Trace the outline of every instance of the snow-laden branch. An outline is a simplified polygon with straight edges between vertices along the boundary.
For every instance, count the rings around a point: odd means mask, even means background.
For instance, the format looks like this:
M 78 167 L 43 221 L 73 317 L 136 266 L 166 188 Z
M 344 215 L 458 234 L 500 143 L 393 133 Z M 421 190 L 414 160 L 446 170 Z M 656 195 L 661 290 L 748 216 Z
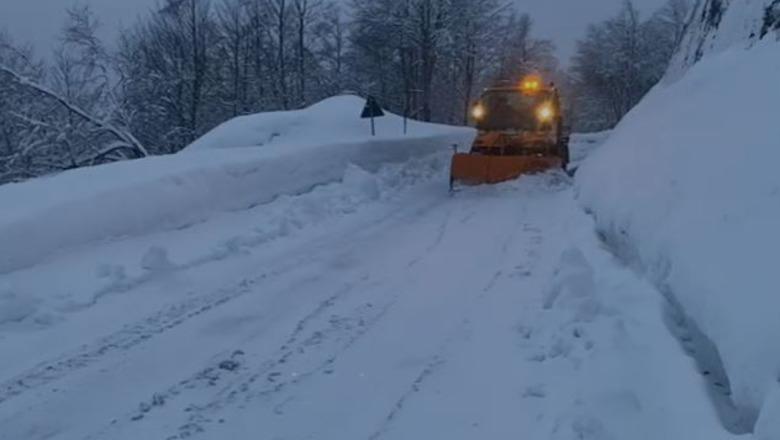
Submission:
M 3 163 L 7 166 L 11 166 L 15 164 L 24 157 L 32 151 L 36 150 L 43 147 L 47 145 L 47 140 L 38 140 L 27 143 L 26 141 L 22 143 L 23 147 L 18 151 L 10 155 L 5 156 L 0 158 L 0 163 Z
M 0 72 L 9 76 L 16 82 L 21 85 L 32 89 L 56 101 L 73 113 L 95 126 L 100 130 L 109 133 L 143 157 L 148 156 L 148 152 L 138 139 L 130 133 L 92 115 L 77 105 L 69 101 L 57 93 L 45 86 L 27 78 L 10 68 L 0 64 Z
M 122 153 L 126 150 L 133 151 L 129 146 L 122 142 L 114 142 L 101 150 L 92 156 L 86 159 L 78 161 L 79 166 L 91 166 L 112 155 L 117 154 L 124 158 L 128 157 Z
M 8 112 L 10 115 L 15 117 L 23 122 L 33 126 L 48 129 L 52 129 L 51 125 L 45 122 L 29 116 L 25 115 L 21 113 L 16 112 Z

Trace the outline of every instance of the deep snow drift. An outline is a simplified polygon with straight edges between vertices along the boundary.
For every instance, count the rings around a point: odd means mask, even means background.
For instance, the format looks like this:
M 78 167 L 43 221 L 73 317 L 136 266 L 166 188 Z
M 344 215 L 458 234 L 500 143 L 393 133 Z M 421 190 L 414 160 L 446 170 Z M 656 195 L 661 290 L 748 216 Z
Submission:
M 715 344 L 730 382 L 733 401 L 741 413 L 747 430 L 753 430 L 760 440 L 780 439 L 780 345 L 776 342 L 780 333 L 777 254 L 780 249 L 780 173 L 776 170 L 780 159 L 780 82 L 780 47 L 772 35 L 747 50 L 739 39 L 716 38 L 709 34 L 701 42 L 714 50 L 675 82 L 670 80 L 655 89 L 619 124 L 606 144 L 581 167 L 578 178 L 581 203 L 596 217 L 597 225 L 613 246 L 647 271 L 649 277 L 668 294 Z M 724 32 L 744 28 L 743 12 L 760 10 L 756 1 L 734 2 L 721 19 Z M 713 42 L 740 41 L 729 50 Z
M 377 120 L 378 136 L 371 137 L 368 121 L 358 119 L 365 100 L 352 96 L 342 96 L 329 99 L 301 111 L 269 113 L 237 118 L 218 127 L 179 154 L 112 164 L 70 171 L 54 176 L 0 187 L 0 244 L 0 274 L 32 265 L 58 252 L 96 241 L 182 227 L 204 221 L 216 212 L 241 209 L 269 202 L 279 196 L 304 193 L 316 186 L 341 180 L 350 163 L 373 172 L 388 163 L 396 163 L 450 149 L 453 144 L 469 145 L 474 135 L 472 129 L 409 122 L 408 134 L 404 135 L 402 118 L 392 115 Z M 24 310 L 15 299 L 7 300 Z

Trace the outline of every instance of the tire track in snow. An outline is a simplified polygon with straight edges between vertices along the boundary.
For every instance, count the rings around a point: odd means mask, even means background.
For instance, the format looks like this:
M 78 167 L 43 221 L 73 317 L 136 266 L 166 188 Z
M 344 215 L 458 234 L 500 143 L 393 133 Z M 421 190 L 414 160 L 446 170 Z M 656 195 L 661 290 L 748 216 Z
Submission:
M 216 414 L 227 407 L 244 404 L 259 399 L 270 399 L 321 374 L 333 374 L 334 366 L 342 354 L 348 351 L 380 322 L 400 300 L 403 292 L 394 288 L 390 294 L 385 289 L 366 289 L 372 292 L 373 302 L 361 302 L 343 316 L 332 315 L 326 322 L 321 321 L 327 311 L 339 308 L 341 302 L 362 283 L 358 283 L 345 292 L 331 296 L 298 321 L 294 330 L 270 360 L 263 360 L 247 374 L 227 385 L 214 399 L 203 405 L 192 405 L 186 409 L 187 421 L 179 427 L 177 433 L 165 438 L 171 440 L 189 438 L 204 433 L 209 425 L 221 422 Z M 450 208 L 436 230 L 436 238 L 417 256 L 410 259 L 406 267 L 412 267 L 433 255 L 432 251 L 443 242 L 452 213 Z M 284 406 L 296 397 L 292 396 L 273 406 L 273 412 L 279 415 L 284 414 Z M 367 279 L 362 279 L 363 285 Z
M 484 302 L 500 281 L 504 278 L 513 276 L 518 273 L 522 273 L 526 266 L 532 265 L 532 261 L 525 261 L 519 266 L 513 266 L 511 270 L 499 268 L 490 276 L 484 287 L 477 292 L 471 299 L 470 304 L 466 309 L 465 316 L 440 346 L 436 352 L 394 404 L 379 427 L 369 436 L 367 440 L 379 440 L 387 434 L 406 408 L 409 401 L 422 390 L 426 382 L 447 364 L 446 354 L 458 340 L 458 336 L 464 333 L 471 323 L 471 318 L 476 312 L 477 307 Z M 517 220 L 502 239 L 500 247 L 500 253 L 503 261 L 511 248 L 522 237 L 522 244 L 527 247 L 526 256 L 529 260 L 535 260 L 539 258 L 537 251 L 543 243 L 540 229 L 527 221 L 527 207 L 523 206 L 521 213 L 517 216 Z M 473 215 L 469 214 L 468 219 Z
M 443 243 L 445 237 L 453 221 L 453 209 L 451 205 L 447 205 L 447 211 L 436 230 L 433 240 L 426 248 L 424 253 L 417 257 L 412 259 L 407 265 L 407 268 L 411 269 L 420 263 Z M 459 220 L 459 224 L 465 224 L 476 215 L 477 211 L 474 208 L 478 202 L 472 199 L 466 209 L 469 212 Z
M 153 416 L 166 406 L 176 401 L 186 400 L 190 392 L 197 392 L 207 388 L 221 386 L 222 388 L 210 402 L 204 405 L 189 404 L 184 410 L 187 414 L 187 422 L 179 428 L 179 433 L 164 438 L 168 439 L 187 438 L 206 431 L 204 426 L 213 421 L 206 414 L 238 401 L 240 397 L 250 392 L 254 383 L 263 383 L 262 378 L 273 386 L 273 390 L 287 386 L 279 370 L 305 352 L 319 336 L 329 333 L 328 328 L 319 327 L 315 330 L 310 329 L 342 300 L 362 285 L 369 285 L 369 276 L 363 276 L 356 282 L 344 284 L 332 294 L 318 303 L 299 319 L 271 359 L 262 360 L 256 367 L 252 368 L 247 359 L 252 355 L 241 348 L 215 353 L 214 360 L 210 364 L 167 388 L 153 393 L 148 400 L 140 402 L 131 410 L 85 438 L 96 439 L 112 438 L 111 434 L 131 423 L 139 422 Z M 293 382 L 297 382 L 324 370 L 334 359 L 323 363 L 317 370 L 304 374 L 297 374 Z M 336 319 L 332 316 L 325 321 L 325 326 L 338 327 L 344 323 L 345 319 Z M 297 284 L 306 285 L 316 282 L 318 278 L 305 278 Z M 374 306 L 368 303 L 367 309 Z
M 235 300 L 249 293 L 254 285 L 270 276 L 269 274 L 264 274 L 252 279 L 245 279 L 233 286 L 221 289 L 208 295 L 171 305 L 154 314 L 135 323 L 126 325 L 121 329 L 79 349 L 59 356 L 39 364 L 31 369 L 0 383 L 0 405 L 25 393 L 34 390 L 63 378 L 69 374 L 88 367 L 97 363 L 106 356 L 116 352 L 127 351 L 192 319 Z
M 388 433 L 392 426 L 403 413 L 408 403 L 417 393 L 421 392 L 427 381 L 432 377 L 447 363 L 446 354 L 451 348 L 453 344 L 459 341 L 459 336 L 463 334 L 471 324 L 470 316 L 474 314 L 474 305 L 470 306 L 465 316 L 452 330 L 422 369 L 396 401 L 391 408 L 378 428 L 368 437 L 368 440 L 378 440 Z M 477 303 L 484 299 L 485 288 L 480 293 L 471 299 L 470 303 Z M 494 281 L 492 277 L 488 285 Z
M 434 240 L 425 248 L 425 252 L 419 256 L 413 259 L 407 264 L 407 268 L 411 269 L 416 266 L 425 259 L 425 257 L 435 250 L 442 242 L 445 235 L 450 221 L 451 213 L 451 208 L 447 214 L 438 227 Z
M 170 439 L 187 438 L 205 431 L 205 427 L 215 421 L 209 415 L 231 405 L 258 398 L 267 398 L 301 383 L 318 374 L 331 374 L 331 368 L 341 354 L 350 348 L 379 321 L 384 317 L 395 304 L 400 296 L 400 291 L 387 295 L 374 295 L 380 299 L 388 299 L 382 303 L 362 302 L 344 316 L 331 315 L 327 320 L 325 314 L 334 309 L 356 289 L 362 286 L 370 287 L 368 275 L 364 275 L 360 280 L 345 285 L 335 293 L 320 302 L 300 319 L 271 359 L 262 360 L 251 367 L 244 350 L 235 350 L 233 356 L 239 351 L 241 359 L 233 372 L 245 371 L 238 376 L 231 377 L 220 370 L 220 366 L 215 364 L 202 369 L 167 389 L 153 394 L 149 400 L 139 404 L 137 409 L 128 414 L 125 420 L 139 421 L 171 399 L 181 400 L 181 395 L 190 390 L 196 390 L 202 385 L 213 386 L 225 379 L 229 380 L 212 400 L 202 405 L 191 405 L 186 408 L 187 420 Z M 322 354 L 318 361 L 304 368 L 295 369 L 296 362 L 306 362 L 312 349 L 319 349 L 330 344 L 333 348 L 330 352 Z M 428 256 L 442 239 L 440 236 L 416 259 L 420 261 Z M 445 233 L 448 213 L 440 228 L 442 237 Z M 105 430 L 91 438 L 103 438 Z M 114 423 L 108 429 L 115 429 L 118 425 Z
M 209 294 L 170 305 L 155 313 L 134 323 L 124 325 L 121 329 L 100 338 L 77 349 L 58 355 L 8 379 L 0 382 L 0 405 L 29 392 L 60 380 L 72 373 L 94 365 L 110 354 L 127 351 L 216 308 L 231 302 L 249 293 L 254 285 L 271 277 L 283 274 L 310 261 L 316 260 L 316 254 L 310 254 L 304 259 L 296 258 L 273 271 L 267 272 L 255 277 L 245 279 L 229 287 L 220 289 Z M 437 203 L 418 204 L 411 208 L 393 212 L 361 232 L 370 235 L 370 231 L 379 229 L 384 225 L 407 217 L 416 218 L 423 212 L 436 208 Z M 323 241 L 328 244 L 332 238 Z
M 219 422 L 219 418 L 214 414 L 232 405 L 245 403 L 258 399 L 269 399 L 320 374 L 333 374 L 333 368 L 339 357 L 353 346 L 379 322 L 385 317 L 396 303 L 400 294 L 390 296 L 386 303 L 380 306 L 372 303 L 364 303 L 356 307 L 345 317 L 331 318 L 318 326 L 314 326 L 315 319 L 306 320 L 305 332 L 296 330 L 298 336 L 292 335 L 288 340 L 295 340 L 295 344 L 286 344 L 280 347 L 273 359 L 264 361 L 249 374 L 225 388 L 217 397 L 204 405 L 192 405 L 185 410 L 188 414 L 186 422 L 179 427 L 177 433 L 164 438 L 171 440 L 190 438 L 206 431 L 208 425 Z M 291 397 L 274 406 L 273 410 L 278 414 L 283 414 L 283 406 Z M 305 334 L 306 338 L 298 338 Z
M 405 408 L 407 401 L 413 397 L 413 395 L 421 390 L 424 383 L 430 376 L 434 375 L 437 370 L 444 365 L 446 361 L 438 354 L 430 360 L 413 381 L 409 387 L 394 404 L 391 410 L 385 418 L 381 425 L 373 434 L 368 437 L 368 440 L 378 440 L 387 433 L 392 424 L 403 411 Z
M 201 405 L 192 405 L 186 409 L 186 421 L 170 439 L 185 438 L 204 432 L 209 425 L 219 422 L 218 415 L 225 407 L 240 406 L 257 399 L 266 399 L 273 405 L 273 400 L 282 401 L 271 407 L 276 411 L 284 412 L 284 406 L 291 400 L 281 393 L 302 385 L 319 374 L 330 374 L 339 357 L 352 347 L 392 310 L 403 293 L 389 292 L 385 289 L 370 289 L 372 303 L 365 302 L 343 306 L 342 301 L 349 293 L 332 295 L 316 305 L 300 319 L 291 333 L 281 341 L 286 341 L 271 358 L 248 360 L 246 354 L 242 354 L 237 373 L 225 372 L 220 380 L 230 380 L 217 395 Z M 442 353 L 446 352 L 446 346 L 425 367 L 409 386 L 409 391 L 400 398 L 398 408 L 387 424 L 388 428 L 401 413 L 404 406 L 446 362 Z M 452 212 L 446 212 L 437 231 L 433 244 L 427 247 L 422 256 L 417 256 L 418 262 L 436 256 L 434 251 L 442 242 L 446 242 L 447 229 Z M 505 273 L 500 270 L 492 275 L 484 288 L 475 290 L 470 301 L 466 295 L 461 297 L 465 306 L 488 295 Z M 506 252 L 517 238 L 510 226 L 498 248 Z M 468 323 L 467 318 L 460 324 L 456 324 L 456 331 L 452 333 L 454 339 Z M 344 313 L 340 316 L 327 316 L 330 311 L 343 309 Z M 435 208 L 429 205 L 420 207 L 419 211 L 424 212 Z M 198 373 L 213 371 L 213 366 L 202 370 Z M 209 374 L 200 375 L 209 381 Z M 416 217 L 412 215 L 407 215 L 408 220 Z M 199 380 L 197 372 L 193 377 Z
M 153 393 L 149 400 L 138 404 L 137 409 L 126 415 L 124 422 L 137 422 L 152 415 L 159 409 L 175 400 L 185 399 L 188 392 L 218 385 L 222 382 L 229 381 L 217 395 L 217 399 L 202 407 L 190 405 L 184 410 L 190 414 L 187 423 L 180 428 L 179 437 L 187 437 L 203 431 L 202 425 L 208 419 L 201 413 L 221 407 L 220 403 L 234 401 L 242 391 L 248 391 L 250 385 L 264 378 L 273 383 L 277 382 L 280 375 L 274 371 L 287 362 L 304 347 L 312 342 L 312 337 L 302 339 L 309 326 L 324 315 L 337 304 L 339 300 L 348 295 L 359 285 L 355 283 L 350 283 L 341 287 L 331 295 L 320 302 L 299 320 L 271 360 L 264 361 L 256 368 L 247 373 L 247 353 L 242 349 L 235 350 L 229 355 L 215 356 L 218 360 L 166 389 Z M 120 426 L 116 420 L 108 427 L 87 438 L 94 439 L 108 437 L 108 429 L 115 429 Z M 365 283 L 369 277 L 363 277 L 359 282 Z
M 330 310 L 345 308 L 339 303 L 341 296 L 331 296 L 301 319 L 293 332 L 271 360 L 265 359 L 254 367 L 246 366 L 251 372 L 243 374 L 240 379 L 234 380 L 205 404 L 191 406 L 185 409 L 187 419 L 169 439 L 179 439 L 190 438 L 206 432 L 209 426 L 224 421 L 219 417 L 230 407 L 242 407 L 254 401 L 264 399 L 272 412 L 278 415 L 284 415 L 286 406 L 297 399 L 297 395 L 289 391 L 322 374 L 332 374 L 339 358 L 359 341 L 387 315 L 401 297 L 401 293 L 386 296 L 387 288 L 372 291 L 372 298 L 389 298 L 380 309 L 374 304 L 360 304 L 338 319 L 322 322 L 323 316 Z M 512 270 L 499 268 L 491 273 L 484 286 L 475 290 L 469 299 L 465 298 L 465 317 L 452 331 L 389 411 L 384 422 L 370 438 L 381 438 L 403 412 L 407 404 L 446 363 L 445 353 L 470 324 L 469 317 L 474 307 L 487 298 L 502 278 L 513 275 Z M 534 229 L 523 223 L 527 213 L 524 208 L 500 237 L 494 236 L 499 257 L 503 259 L 521 235 L 525 245 L 536 249 L 542 243 L 537 236 L 538 228 Z M 433 251 L 444 242 L 453 216 L 453 209 L 444 210 L 444 217 L 433 230 L 434 240 L 422 250 L 422 254 L 408 260 L 407 267 L 414 267 L 424 260 L 435 256 Z M 336 324 L 344 321 L 360 324 L 346 327 Z M 475 211 L 471 208 L 463 221 L 468 221 Z M 477 205 L 478 200 L 470 205 Z

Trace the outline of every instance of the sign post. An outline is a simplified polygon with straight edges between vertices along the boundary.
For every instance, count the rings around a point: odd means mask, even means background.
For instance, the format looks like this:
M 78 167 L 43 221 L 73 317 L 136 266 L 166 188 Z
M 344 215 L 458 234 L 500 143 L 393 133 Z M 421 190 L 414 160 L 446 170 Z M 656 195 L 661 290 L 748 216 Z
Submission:
M 405 96 L 404 116 L 403 125 L 403 131 L 405 136 L 408 132 L 408 119 L 417 115 L 418 111 L 416 111 L 411 115 L 411 106 L 412 96 L 418 93 L 422 93 L 422 90 L 416 89 L 407 89 Z
M 366 104 L 361 114 L 361 118 L 365 119 L 370 118 L 371 122 L 371 132 L 372 136 L 376 136 L 375 122 L 375 118 L 385 116 L 384 112 L 378 102 L 373 96 L 369 96 L 366 101 Z

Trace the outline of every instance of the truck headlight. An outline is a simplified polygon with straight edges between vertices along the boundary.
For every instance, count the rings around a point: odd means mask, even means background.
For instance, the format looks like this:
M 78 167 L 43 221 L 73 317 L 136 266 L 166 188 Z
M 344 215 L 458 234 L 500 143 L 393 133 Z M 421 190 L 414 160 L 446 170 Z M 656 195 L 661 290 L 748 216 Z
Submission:
M 484 118 L 486 114 L 486 110 L 481 104 L 477 104 L 472 110 L 472 117 L 476 120 L 480 120 Z
M 542 122 L 550 122 L 555 116 L 555 111 L 552 105 L 548 103 L 544 103 L 537 110 L 537 118 Z

